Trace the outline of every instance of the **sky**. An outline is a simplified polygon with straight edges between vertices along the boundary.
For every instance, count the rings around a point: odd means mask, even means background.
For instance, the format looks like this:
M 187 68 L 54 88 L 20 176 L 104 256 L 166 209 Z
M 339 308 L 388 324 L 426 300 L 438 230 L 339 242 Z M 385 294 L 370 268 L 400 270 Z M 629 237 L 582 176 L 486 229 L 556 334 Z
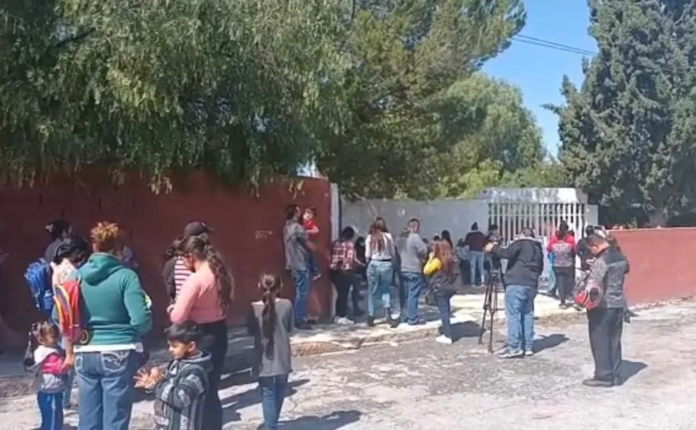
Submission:
M 583 77 L 581 68 L 582 56 L 575 53 L 571 53 L 532 45 L 514 40 L 509 48 L 484 66 L 484 71 L 495 77 L 504 79 L 522 89 L 525 106 L 534 113 L 543 132 L 544 143 L 549 152 L 556 156 L 559 142 L 557 116 L 542 107 L 545 103 L 560 104 L 564 101 L 560 91 L 564 74 L 578 85 L 582 83 Z M 595 40 L 588 35 L 589 11 L 586 0 L 525 0 L 527 15 L 527 23 L 519 34 L 591 51 L 596 51 Z

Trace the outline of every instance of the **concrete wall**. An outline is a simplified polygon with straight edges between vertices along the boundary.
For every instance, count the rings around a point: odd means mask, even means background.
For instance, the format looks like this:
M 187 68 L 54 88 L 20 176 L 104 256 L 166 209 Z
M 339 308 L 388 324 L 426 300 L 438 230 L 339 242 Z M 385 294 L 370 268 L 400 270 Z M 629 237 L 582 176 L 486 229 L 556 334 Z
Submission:
M 153 299 L 157 323 L 161 326 L 168 324 L 166 313 L 167 299 L 161 275 L 164 251 L 181 232 L 184 225 L 191 220 L 203 219 L 216 229 L 211 241 L 225 256 L 237 284 L 233 308 L 229 314 L 230 322 L 240 321 L 245 317 L 248 303 L 259 298 L 256 286 L 260 271 L 269 270 L 284 274 L 284 252 L 282 235 L 285 205 L 294 202 L 302 206 L 315 206 L 319 209 L 320 241 L 322 267 L 326 267 L 331 234 L 331 198 L 330 185 L 326 180 L 306 179 L 297 188 L 286 182 L 277 182 L 261 189 L 256 197 L 250 190 L 231 190 L 202 175 L 195 175 L 184 182 L 175 185 L 175 193 L 153 195 L 144 182 L 136 177 L 128 178 L 125 185 L 117 188 L 104 181 L 91 178 L 77 183 L 73 181 L 53 182 L 52 186 L 0 191 L 1 217 L 0 245 L 11 255 L 5 265 L 0 290 L 0 312 L 12 328 L 22 332 L 38 317 L 23 278 L 24 271 L 28 264 L 42 255 L 49 239 L 43 227 L 51 220 L 63 218 L 72 222 L 77 232 L 85 236 L 96 222 L 104 220 L 114 221 L 127 229 L 131 246 L 141 267 L 144 288 Z M 310 312 L 314 317 L 329 314 L 330 289 L 325 277 L 313 287 L 310 299 Z M 291 280 L 286 275 L 283 296 L 294 297 Z
M 406 200 L 385 200 L 375 199 L 351 202 L 343 199 L 341 211 L 342 215 L 342 226 L 350 226 L 357 227 L 360 235 L 366 235 L 370 225 L 378 215 L 386 219 L 391 232 L 399 233 L 406 227 L 408 220 L 415 217 L 422 221 L 422 236 L 429 239 L 438 234 L 444 229 L 450 230 L 454 242 L 468 233 L 473 222 L 478 222 L 481 229 L 486 230 L 488 223 L 488 203 L 481 200 L 441 200 L 429 202 Z
M 627 278 L 626 290 L 628 299 L 631 304 L 649 303 L 659 301 L 681 298 L 696 295 L 696 273 L 694 269 L 696 252 L 696 228 L 676 228 L 674 229 L 646 229 L 613 231 L 612 234 L 619 240 L 619 245 L 629 261 L 631 271 Z

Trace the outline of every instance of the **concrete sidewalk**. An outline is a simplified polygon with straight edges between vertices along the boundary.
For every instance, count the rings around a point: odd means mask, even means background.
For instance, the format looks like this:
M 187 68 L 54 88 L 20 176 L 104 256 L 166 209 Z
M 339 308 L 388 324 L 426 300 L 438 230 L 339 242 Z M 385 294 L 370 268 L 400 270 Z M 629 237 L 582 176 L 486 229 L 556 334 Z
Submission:
M 318 324 L 312 331 L 297 331 L 292 338 L 293 355 L 303 356 L 357 349 L 387 342 L 399 342 L 436 335 L 441 324 L 439 313 L 436 308 L 421 303 L 421 311 L 426 321 L 425 325 L 411 326 L 403 324 L 396 328 L 389 327 L 383 318 L 376 321 L 377 325 L 371 328 L 367 326 L 363 319 L 354 325 Z M 456 294 L 451 301 L 453 314 L 451 319 L 455 336 L 460 337 L 478 336 L 483 312 L 484 290 L 473 290 L 463 294 Z M 230 328 L 227 366 L 228 372 L 245 372 L 250 368 L 253 358 L 253 339 L 248 336 L 244 328 Z M 8 379 L 22 379 L 16 382 L 23 386 L 30 377 L 23 370 L 21 363 L 22 357 L 19 353 L 7 353 L 0 356 L 0 380 L 4 386 Z M 541 294 L 535 299 L 535 312 L 538 319 L 556 315 L 575 315 L 577 311 L 560 309 L 556 300 Z M 158 365 L 169 361 L 169 354 L 164 344 L 160 342 L 151 347 L 150 365 Z M 503 293 L 498 293 L 498 310 L 495 315 L 497 323 L 504 320 L 504 300 Z M 8 390 L 0 387 L 0 398 L 6 397 Z
M 293 335 L 292 343 L 294 355 L 299 356 L 319 354 L 360 348 L 386 342 L 397 342 L 436 335 L 441 324 L 438 309 L 421 303 L 421 311 L 426 321 L 425 325 L 413 326 L 402 324 L 396 328 L 389 327 L 384 319 L 377 320 L 377 326 L 369 328 L 364 321 L 349 326 L 329 325 L 317 325 L 313 331 L 300 331 Z M 484 298 L 483 289 L 478 292 L 456 295 L 451 299 L 452 313 L 451 321 L 456 338 L 462 337 L 478 336 L 483 315 L 483 306 Z M 535 301 L 535 315 L 538 320 L 554 316 L 571 316 L 579 314 L 575 309 L 560 309 L 558 301 L 539 293 Z M 498 309 L 495 314 L 496 322 L 504 321 L 505 316 L 504 305 L 504 294 L 500 291 L 497 302 Z

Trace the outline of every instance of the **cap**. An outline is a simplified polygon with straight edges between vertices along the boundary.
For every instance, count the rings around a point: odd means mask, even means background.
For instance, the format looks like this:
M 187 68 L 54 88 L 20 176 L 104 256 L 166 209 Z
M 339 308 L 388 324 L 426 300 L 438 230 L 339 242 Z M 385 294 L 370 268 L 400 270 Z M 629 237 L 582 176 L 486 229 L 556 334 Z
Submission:
M 203 221 L 195 221 L 188 223 L 185 227 L 183 231 L 183 237 L 186 238 L 197 236 L 208 233 L 213 233 L 214 230 Z

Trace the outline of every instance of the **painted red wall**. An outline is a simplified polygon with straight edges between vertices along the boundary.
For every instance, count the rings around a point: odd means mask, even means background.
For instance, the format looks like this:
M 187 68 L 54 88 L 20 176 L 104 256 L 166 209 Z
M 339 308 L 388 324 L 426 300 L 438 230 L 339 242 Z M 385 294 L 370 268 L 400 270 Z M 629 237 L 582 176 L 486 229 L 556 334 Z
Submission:
M 232 190 L 201 174 L 196 174 L 174 187 L 174 192 L 154 195 L 144 181 L 135 176 L 129 178 L 123 186 L 116 187 L 103 180 L 53 182 L 53 186 L 0 190 L 0 245 L 10 255 L 3 272 L 0 294 L 0 312 L 11 328 L 22 333 L 38 317 L 23 278 L 24 271 L 28 264 L 42 255 L 50 239 L 44 228 L 50 220 L 63 218 L 70 221 L 78 233 L 88 238 L 90 228 L 102 220 L 114 221 L 127 230 L 131 247 L 141 268 L 143 286 L 154 302 L 156 324 L 163 326 L 168 323 L 165 312 L 167 299 L 161 275 L 164 252 L 173 240 L 181 234 L 184 225 L 193 220 L 203 220 L 216 229 L 211 242 L 222 251 L 236 281 L 236 295 L 229 319 L 231 323 L 241 321 L 250 302 L 259 298 L 256 288 L 258 276 L 265 269 L 285 274 L 284 296 L 292 298 L 294 294 L 292 283 L 284 269 L 283 227 L 285 206 L 291 203 L 318 208 L 318 223 L 321 229 L 320 244 L 322 266 L 326 268 L 330 238 L 331 200 L 329 183 L 324 180 L 304 179 L 295 188 L 291 182 L 277 181 L 260 189 L 256 195 L 249 190 Z M 329 311 L 330 289 L 325 277 L 313 285 L 310 297 L 310 314 L 315 317 L 326 316 Z
M 630 304 L 641 304 L 680 298 L 696 295 L 696 229 L 692 228 L 673 228 L 668 229 L 644 229 L 612 231 L 612 235 L 616 237 L 622 250 L 629 261 L 631 270 L 626 282 L 626 293 Z

